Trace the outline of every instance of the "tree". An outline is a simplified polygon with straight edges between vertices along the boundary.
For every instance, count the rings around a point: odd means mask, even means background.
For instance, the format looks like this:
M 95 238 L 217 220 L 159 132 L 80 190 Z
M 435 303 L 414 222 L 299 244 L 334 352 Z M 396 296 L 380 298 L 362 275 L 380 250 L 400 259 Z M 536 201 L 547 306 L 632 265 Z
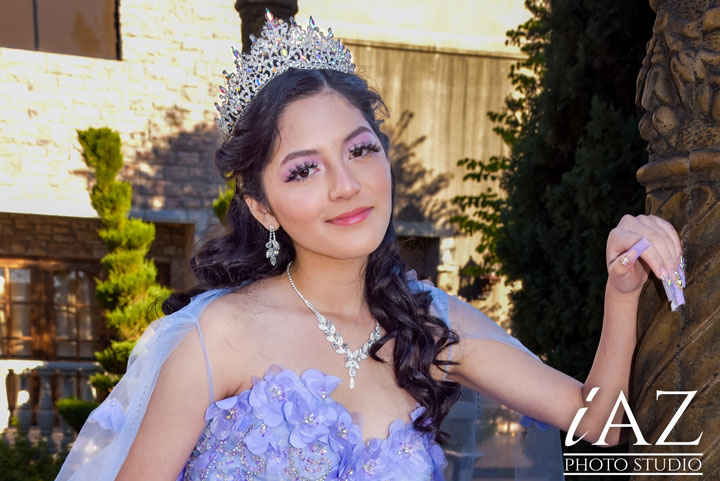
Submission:
M 457 200 L 466 217 L 457 223 L 468 234 L 480 230 L 486 237 L 480 247 L 484 257 L 483 268 L 498 266 L 509 282 L 520 282 L 521 287 L 511 295 L 511 324 L 514 335 L 551 365 L 583 381 L 588 374 L 600 334 L 606 270 L 604 252 L 607 235 L 624 213 L 642 213 L 644 192 L 635 179 L 635 171 L 648 160 L 644 145 L 636 128 L 641 114 L 635 105 L 635 82 L 654 19 L 646 0 L 553 0 L 547 9 L 541 0 L 526 0 L 533 18 L 508 34 L 509 41 L 529 56 L 517 64 L 510 74 L 515 90 L 503 112 L 489 114 L 498 124 L 495 130 L 511 148 L 508 158 L 495 157 L 485 161 L 460 161 L 469 171 L 466 177 L 472 181 L 499 178 L 500 194 L 486 193 Z
M 107 322 L 114 338 L 109 347 L 94 354 L 106 372 L 94 375 L 91 380 L 102 398 L 119 380 L 125 371 L 129 355 L 135 343 L 149 323 L 160 316 L 155 306 L 169 296 L 171 290 L 156 283 L 157 271 L 153 261 L 145 258 L 155 237 L 155 228 L 153 224 L 128 217 L 131 205 L 131 184 L 117 181 L 116 177 L 123 164 L 119 134 L 107 128 L 78 131 L 79 141 L 83 148 L 83 158 L 96 177 L 91 193 L 91 204 L 97 212 L 104 227 L 97 232 L 109 251 L 100 261 L 106 274 L 106 279 L 96 279 L 96 294 L 100 305 L 107 309 Z
M 512 151 L 524 127 L 534 120 L 533 111 L 540 89 L 540 84 L 545 68 L 545 51 L 549 38 L 549 11 L 543 1 L 526 0 L 525 5 L 532 15 L 530 19 L 513 30 L 508 31 L 506 43 L 519 48 L 526 57 L 511 65 L 509 77 L 514 90 L 505 100 L 503 111 L 490 111 L 487 116 L 497 125 L 492 129 Z M 457 224 L 460 230 L 468 235 L 483 234 L 475 250 L 480 256 L 480 263 L 467 266 L 462 273 L 466 276 L 475 277 L 491 273 L 502 269 L 496 247 L 501 227 L 500 215 L 506 201 L 505 193 L 498 189 L 497 183 L 510 164 L 510 156 L 495 155 L 486 160 L 466 158 L 458 161 L 457 165 L 468 170 L 462 180 L 480 183 L 483 190 L 476 194 L 456 196 L 452 200 L 460 209 L 460 213 L 451 217 L 449 222 Z

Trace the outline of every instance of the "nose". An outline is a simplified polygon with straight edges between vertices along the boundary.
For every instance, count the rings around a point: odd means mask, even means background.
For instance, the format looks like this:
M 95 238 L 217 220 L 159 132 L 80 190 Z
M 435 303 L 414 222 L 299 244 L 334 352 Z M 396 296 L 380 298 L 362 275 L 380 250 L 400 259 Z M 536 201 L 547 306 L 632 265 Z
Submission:
M 360 184 L 347 164 L 340 162 L 334 170 L 335 175 L 334 175 L 329 192 L 329 196 L 331 200 L 344 199 L 351 198 L 360 191 Z

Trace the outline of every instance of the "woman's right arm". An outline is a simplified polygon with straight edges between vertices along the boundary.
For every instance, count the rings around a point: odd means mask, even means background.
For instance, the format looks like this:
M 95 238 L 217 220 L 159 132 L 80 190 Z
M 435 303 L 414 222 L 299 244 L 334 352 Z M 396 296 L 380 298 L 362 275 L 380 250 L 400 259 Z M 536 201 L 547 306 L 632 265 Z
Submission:
M 209 387 L 205 356 L 202 347 L 198 330 L 194 328 L 168 357 L 159 373 L 158 379 L 139 430 L 126 459 L 116 479 L 118 481 L 134 481 L 145 479 L 174 481 L 183 468 L 193 449 L 205 424 L 204 416 L 209 403 Z M 206 344 L 207 349 L 212 347 Z

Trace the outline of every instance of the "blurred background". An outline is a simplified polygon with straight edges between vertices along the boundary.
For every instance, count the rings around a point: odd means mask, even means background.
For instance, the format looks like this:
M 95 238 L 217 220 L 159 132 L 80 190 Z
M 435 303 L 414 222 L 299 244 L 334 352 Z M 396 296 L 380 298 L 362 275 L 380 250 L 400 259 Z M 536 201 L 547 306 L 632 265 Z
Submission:
M 212 164 L 220 139 L 214 120 L 223 70 L 233 67 L 232 47 L 247 48 L 247 34 L 259 31 L 267 7 L 277 16 L 306 24 L 311 14 L 321 31 L 331 27 L 350 49 L 357 69 L 382 95 L 391 113 L 384 126 L 392 141 L 390 156 L 398 183 L 395 223 L 407 265 L 437 286 L 475 305 L 518 337 L 547 362 L 582 380 L 587 373 L 600 331 L 602 285 L 594 279 L 603 269 L 602 249 L 607 232 L 623 212 L 642 211 L 642 191 L 633 174 L 647 158 L 637 132 L 638 112 L 634 104 L 634 84 L 654 18 L 646 1 L 600 2 L 485 0 L 331 2 L 320 0 L 205 0 L 201 2 L 174 0 L 0 0 L 0 432 L 15 419 L 64 447 L 75 436 L 71 426 L 55 412 L 54 401 L 71 395 L 88 401 L 98 394 L 87 379 L 100 370 L 94 355 L 117 336 L 104 320 L 106 306 L 97 300 L 96 286 L 105 276 L 100 261 L 109 251 L 97 233 L 102 224 L 89 199 L 95 173 L 86 165 L 76 130 L 105 126 L 119 133 L 124 161 L 119 177 L 132 186 L 130 216 L 154 224 L 155 236 L 147 256 L 155 263 L 157 283 L 177 290 L 192 283 L 188 262 L 198 238 L 219 219 L 213 206 L 227 188 Z M 522 451 L 528 433 L 516 414 L 476 394 L 466 391 L 447 425 L 458 441 L 448 449 L 449 479 L 512 479 L 524 468 L 527 479 L 557 479 L 531 474 L 542 454 Z M 580 262 L 578 252 L 591 252 L 597 260 Z M 539 153 L 528 165 L 528 152 Z

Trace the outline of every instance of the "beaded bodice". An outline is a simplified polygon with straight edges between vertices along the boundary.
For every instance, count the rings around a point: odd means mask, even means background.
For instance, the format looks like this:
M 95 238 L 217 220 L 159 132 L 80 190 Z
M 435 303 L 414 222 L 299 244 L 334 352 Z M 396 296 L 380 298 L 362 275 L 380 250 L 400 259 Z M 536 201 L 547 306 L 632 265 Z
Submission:
M 272 366 L 261 381 L 256 379 L 252 388 L 238 395 L 215 402 L 205 412 L 206 425 L 178 480 L 259 480 L 440 480 L 445 463 L 443 452 L 432 435 L 418 432 L 411 423 L 423 412 L 424 407 L 417 407 L 411 414 L 411 422 L 406 423 L 399 419 L 390 424 L 386 439 L 373 438 L 363 443 L 361 430 L 345 407 L 330 396 L 341 380 L 315 369 L 308 369 L 299 376 L 294 371 Z

